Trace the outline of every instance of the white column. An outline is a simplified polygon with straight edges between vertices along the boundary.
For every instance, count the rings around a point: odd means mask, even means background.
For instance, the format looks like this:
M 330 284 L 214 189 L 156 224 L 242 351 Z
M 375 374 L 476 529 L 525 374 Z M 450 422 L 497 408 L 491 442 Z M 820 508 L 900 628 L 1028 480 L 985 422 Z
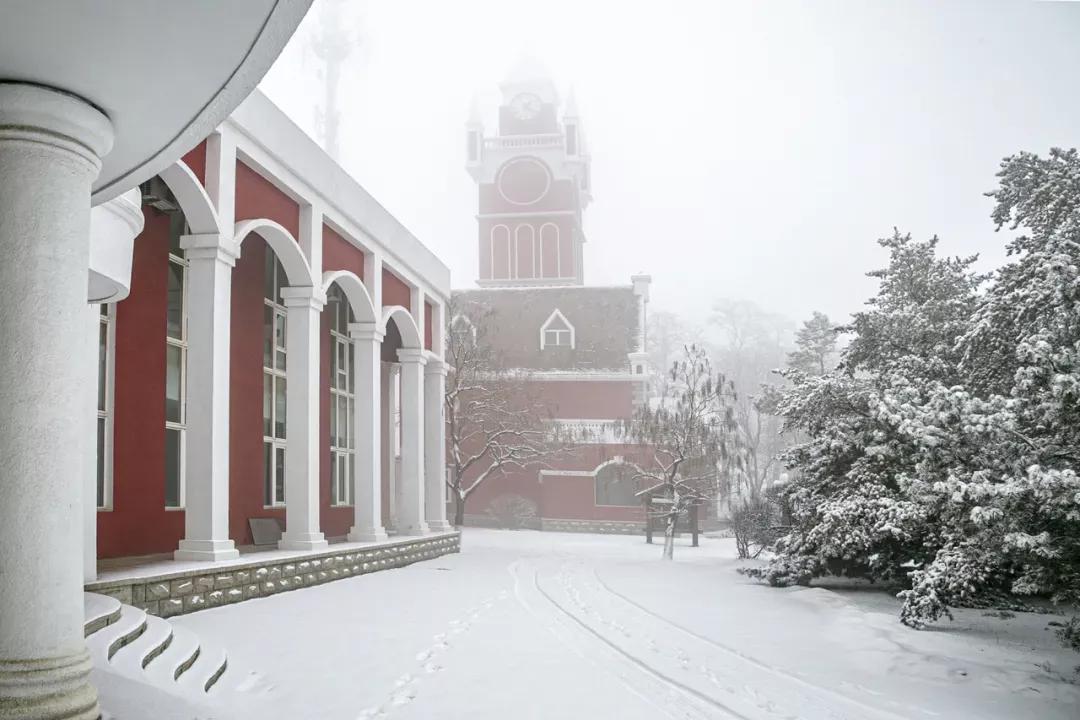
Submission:
M 188 326 L 186 435 L 184 493 L 185 515 L 185 535 L 174 554 L 175 559 L 214 561 L 236 558 L 239 554 L 229 534 L 229 471 L 231 299 L 231 275 L 237 257 L 230 242 L 215 234 L 182 236 L 181 243 L 188 261 Z
M 96 692 L 88 680 L 91 667 L 83 636 L 83 524 L 87 423 L 82 414 L 86 359 L 80 351 L 85 347 L 89 250 L 90 187 L 112 142 L 112 128 L 107 118 L 90 105 L 70 95 L 35 86 L 0 83 L 0 329 L 0 591 L 0 717 L 53 720 L 75 718 L 90 720 L 99 716 Z
M 381 343 L 384 335 L 375 323 L 351 323 L 348 329 L 354 345 L 355 398 L 353 427 L 356 434 L 356 449 L 354 477 L 354 523 L 346 538 L 352 542 L 372 542 L 388 539 L 382 523 L 381 493 L 382 487 L 381 450 Z
M 390 528 L 397 532 L 398 526 L 396 510 L 400 504 L 397 492 L 396 444 L 398 435 L 395 420 L 395 413 L 399 403 L 400 376 L 400 366 L 395 363 L 382 363 L 381 384 L 382 391 L 380 424 L 382 429 L 381 469 L 388 495 L 387 502 Z
M 287 287 L 280 291 L 287 309 L 286 352 L 287 357 L 285 498 L 286 506 L 286 530 L 279 542 L 279 548 L 289 550 L 317 550 L 329 546 L 320 529 L 320 477 L 319 473 L 320 437 L 319 395 L 320 387 L 320 314 L 326 300 L 320 291 L 311 287 Z
M 422 349 L 399 349 L 397 353 L 401 364 L 401 475 L 398 479 L 401 504 L 397 509 L 398 533 L 405 535 L 420 535 L 429 531 L 425 522 L 424 489 L 424 371 L 425 357 Z
M 447 366 L 445 362 L 435 358 L 429 358 L 425 367 L 424 408 L 425 429 L 424 438 L 425 514 L 428 527 L 433 531 L 446 531 L 452 529 L 446 518 L 445 445 L 444 403 Z

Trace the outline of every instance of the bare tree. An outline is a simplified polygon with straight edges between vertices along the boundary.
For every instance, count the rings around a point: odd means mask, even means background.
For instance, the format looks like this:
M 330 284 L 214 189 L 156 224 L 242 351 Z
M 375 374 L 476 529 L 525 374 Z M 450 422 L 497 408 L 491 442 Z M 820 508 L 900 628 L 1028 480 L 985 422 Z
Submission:
M 472 317 L 460 313 L 461 308 L 451 299 L 448 309 L 446 360 L 449 366 L 444 400 L 447 426 L 448 488 L 455 500 L 455 526 L 463 525 L 467 499 L 481 485 L 512 470 L 543 466 L 556 455 L 566 451 L 564 440 L 557 427 L 550 423 L 547 411 L 525 378 L 506 371 L 486 337 L 491 310 L 472 308 Z
M 721 374 L 714 374 L 707 353 L 696 345 L 685 348 L 684 359 L 673 362 L 665 389 L 654 407 L 645 406 L 639 409 L 627 426 L 627 435 L 635 442 L 648 448 L 649 459 L 634 473 L 637 480 L 647 485 L 638 493 L 659 495 L 660 503 L 653 503 L 653 516 L 663 518 L 665 525 L 664 559 L 673 559 L 674 537 L 678 520 L 692 508 L 705 504 L 716 497 L 720 486 L 721 469 L 735 454 L 731 451 L 737 440 L 737 422 L 733 412 L 734 388 Z

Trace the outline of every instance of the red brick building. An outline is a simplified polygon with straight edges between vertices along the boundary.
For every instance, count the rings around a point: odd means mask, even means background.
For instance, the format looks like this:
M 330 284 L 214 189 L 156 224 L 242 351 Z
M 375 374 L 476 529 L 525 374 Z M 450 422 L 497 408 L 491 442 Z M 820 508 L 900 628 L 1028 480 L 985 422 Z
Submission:
M 583 214 L 591 200 L 590 157 L 572 94 L 564 104 L 547 74 L 534 63 L 524 61 L 502 82 L 497 134 L 487 137 L 475 108 L 467 126 L 467 170 L 478 184 L 478 289 L 455 291 L 455 303 L 465 315 L 491 310 L 487 336 L 510 369 L 525 376 L 554 421 L 572 429 L 585 430 L 586 439 L 571 456 L 553 462 L 551 469 L 516 472 L 481 485 L 468 499 L 466 522 L 491 523 L 490 507 L 501 497 L 520 496 L 531 502 L 539 518 L 538 527 L 551 529 L 628 532 L 642 528 L 644 515 L 633 485 L 624 478 L 638 448 L 618 442 L 615 425 L 629 416 L 647 394 L 645 329 L 650 277 L 636 274 L 625 286 L 589 286 L 585 284 Z

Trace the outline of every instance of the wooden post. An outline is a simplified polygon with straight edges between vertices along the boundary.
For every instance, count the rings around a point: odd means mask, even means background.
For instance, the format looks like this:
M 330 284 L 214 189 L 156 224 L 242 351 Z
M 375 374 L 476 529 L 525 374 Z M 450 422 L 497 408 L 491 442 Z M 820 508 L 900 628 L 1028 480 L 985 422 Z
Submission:
M 699 547 L 699 519 L 698 515 L 700 506 L 694 505 L 691 509 L 691 515 L 690 519 L 691 523 L 692 541 L 692 547 Z
M 646 532 L 646 540 L 647 544 L 653 544 L 653 534 L 651 516 L 651 495 L 648 494 L 644 496 L 644 505 Z

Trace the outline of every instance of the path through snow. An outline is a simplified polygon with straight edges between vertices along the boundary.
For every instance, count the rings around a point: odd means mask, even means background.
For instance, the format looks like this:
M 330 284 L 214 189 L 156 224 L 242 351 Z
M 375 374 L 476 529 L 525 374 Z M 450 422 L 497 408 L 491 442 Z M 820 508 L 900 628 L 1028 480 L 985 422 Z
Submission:
M 772 590 L 735 574 L 730 541 L 706 539 L 701 548 L 678 547 L 674 563 L 660 561 L 659 548 L 646 546 L 639 538 L 467 529 L 462 554 L 172 619 L 228 648 L 231 681 L 211 693 L 223 717 L 417 720 L 431 718 L 592 718 L 706 720 L 949 720 L 1030 717 L 1042 720 L 1074 720 L 1080 716 L 1080 687 L 1062 680 L 1077 659 L 1055 645 L 1044 615 L 989 620 L 974 610 L 958 613 L 958 622 L 933 631 L 913 632 L 895 622 L 895 599 L 876 593 L 841 593 L 819 589 Z

